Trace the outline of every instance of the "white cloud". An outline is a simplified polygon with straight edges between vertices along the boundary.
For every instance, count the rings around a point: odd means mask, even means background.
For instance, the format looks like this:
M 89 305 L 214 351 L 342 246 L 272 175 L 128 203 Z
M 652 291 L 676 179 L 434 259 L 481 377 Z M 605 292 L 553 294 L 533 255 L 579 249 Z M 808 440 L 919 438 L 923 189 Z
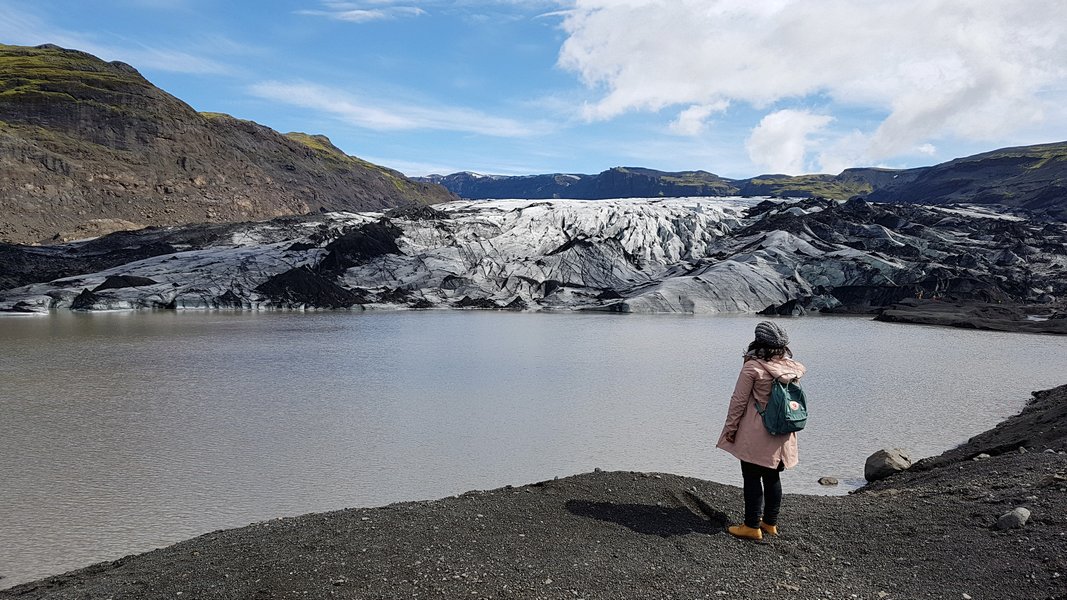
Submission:
M 90 53 L 104 60 L 119 60 L 130 64 L 138 69 L 153 69 L 171 72 L 201 74 L 228 74 L 233 71 L 229 66 L 214 59 L 179 48 L 163 45 L 150 46 L 142 43 L 117 41 L 99 42 L 96 35 L 54 27 L 47 24 L 32 13 L 14 8 L 11 3 L 0 2 L 0 36 L 6 43 L 21 45 L 37 45 L 49 43 Z
M 714 103 L 693 105 L 680 112 L 677 118 L 669 124 L 669 128 L 672 132 L 682 135 L 694 136 L 703 133 L 707 127 L 707 121 L 712 114 L 725 111 L 730 104 L 726 101 L 719 101 Z
M 1067 4 L 1061 0 L 1006 2 L 999 0 L 760 0 L 577 0 L 563 21 L 568 37 L 560 50 L 559 65 L 577 74 L 599 97 L 584 110 L 587 119 L 609 119 L 634 110 L 657 110 L 677 105 L 699 106 L 726 100 L 771 112 L 796 99 L 818 99 L 838 115 L 856 108 L 885 117 L 868 130 L 864 153 L 874 161 L 915 151 L 916 147 L 935 139 L 991 140 L 1034 129 L 1061 115 L 1062 94 L 1047 93 L 1067 86 Z M 679 116 L 675 129 L 693 130 L 699 120 Z
M 522 137 L 535 134 L 537 130 L 512 119 L 497 117 L 463 107 L 414 105 L 384 100 L 372 102 L 337 89 L 306 82 L 289 82 L 267 81 L 253 85 L 249 91 L 256 96 L 278 102 L 322 112 L 350 124 L 374 130 L 387 131 L 424 129 L 473 133 L 498 137 Z
M 390 0 L 367 0 L 362 2 L 332 1 L 326 1 L 322 3 L 325 8 L 317 10 L 300 10 L 298 14 L 317 16 L 324 16 L 336 20 L 357 23 L 425 15 L 426 11 L 416 6 L 396 5 Z
M 531 17 L 527 14 L 520 16 L 511 13 L 518 11 L 525 13 L 534 12 L 533 18 L 553 17 L 564 15 L 566 11 L 553 10 L 562 6 L 569 7 L 573 0 L 417 0 L 322 0 L 318 3 L 323 8 L 298 10 L 295 14 L 326 17 L 331 19 L 358 23 L 418 16 L 429 14 L 425 6 L 437 13 L 461 14 L 468 22 L 485 23 Z
M 809 147 L 813 144 L 810 136 L 823 130 L 833 119 L 829 116 L 815 114 L 808 111 L 786 109 L 771 113 L 764 117 L 754 129 L 746 143 L 746 149 L 752 161 L 770 172 L 794 175 L 809 172 L 809 166 L 805 162 Z
M 836 174 L 848 168 L 859 166 L 886 166 L 881 161 L 873 159 L 869 154 L 870 142 L 870 135 L 857 130 L 839 133 L 829 139 L 825 132 L 819 137 L 823 138 L 819 146 L 816 159 L 817 171 L 821 173 Z M 809 146 L 812 151 L 815 149 Z
M 920 154 L 931 156 L 935 155 L 937 151 L 936 147 L 932 144 L 928 143 L 923 143 L 915 150 Z

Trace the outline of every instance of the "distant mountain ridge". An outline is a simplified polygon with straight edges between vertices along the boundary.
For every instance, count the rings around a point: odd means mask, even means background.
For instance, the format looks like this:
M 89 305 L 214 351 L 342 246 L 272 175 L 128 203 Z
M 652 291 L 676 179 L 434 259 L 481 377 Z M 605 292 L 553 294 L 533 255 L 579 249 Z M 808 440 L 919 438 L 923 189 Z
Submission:
M 439 183 L 463 198 L 472 199 L 508 198 L 531 199 L 569 198 L 580 199 L 599 199 L 627 197 L 688 196 L 727 196 L 820 197 L 842 200 L 857 196 L 884 202 L 935 204 L 956 203 L 1000 204 L 1048 212 L 1067 219 L 1067 142 L 1001 149 L 955 160 L 934 166 L 909 169 L 850 168 L 837 175 L 820 174 L 793 176 L 775 174 L 743 179 L 727 179 L 706 171 L 666 172 L 643 168 L 617 167 L 592 175 L 570 173 L 521 176 L 482 175 L 466 172 L 417 178 L 422 181 Z
M 440 184 L 463 198 L 474 199 L 505 198 L 538 199 L 564 198 L 587 199 L 602 199 L 631 197 L 736 195 L 736 189 L 732 182 L 705 171 L 690 171 L 670 173 L 642 168 L 615 167 L 597 175 L 567 174 L 562 173 L 522 176 L 479 175 L 468 171 L 445 176 L 435 175 L 415 179 Z
M 913 169 L 915 177 L 903 182 L 891 182 L 874 190 L 869 199 L 874 201 L 940 204 L 958 202 L 982 204 L 999 204 L 1058 214 L 1062 218 L 1067 217 L 1067 142 L 1006 148 L 957 159 L 923 169 Z
M 370 210 L 451 200 L 455 197 L 439 186 L 410 180 L 400 173 L 345 154 L 324 137 L 300 133 L 282 134 L 259 124 L 218 113 L 201 113 L 147 81 L 133 67 L 119 62 L 106 62 L 84 52 L 47 45 L 32 47 L 0 45 L 0 212 L 0 240 L 21 243 L 99 235 L 110 231 L 155 225 L 252 220 L 324 210 Z

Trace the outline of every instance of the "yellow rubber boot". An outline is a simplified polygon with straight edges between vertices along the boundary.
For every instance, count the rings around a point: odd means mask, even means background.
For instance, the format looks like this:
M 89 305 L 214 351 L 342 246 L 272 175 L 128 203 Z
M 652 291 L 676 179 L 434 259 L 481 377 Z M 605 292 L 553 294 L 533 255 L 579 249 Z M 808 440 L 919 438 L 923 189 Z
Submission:
M 770 525 L 765 523 L 761 521 L 759 528 L 762 532 L 768 535 L 775 536 L 779 535 L 778 529 L 776 525 Z
M 728 527 L 728 532 L 733 536 L 744 539 L 758 540 L 762 540 L 763 534 L 762 530 L 759 528 L 752 528 L 742 524 Z

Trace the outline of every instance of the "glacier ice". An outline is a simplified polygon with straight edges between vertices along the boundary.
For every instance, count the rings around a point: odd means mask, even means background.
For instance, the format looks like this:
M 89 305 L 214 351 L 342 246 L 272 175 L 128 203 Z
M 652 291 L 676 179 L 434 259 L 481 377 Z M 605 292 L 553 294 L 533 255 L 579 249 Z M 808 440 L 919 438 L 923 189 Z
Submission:
M 748 313 L 791 303 L 788 310 L 835 309 L 860 310 L 911 296 L 968 295 L 984 300 L 1021 299 L 1038 287 L 1043 299 L 1064 297 L 1062 276 L 1045 288 L 1024 283 L 1043 274 L 1062 274 L 1065 262 L 1063 223 L 1034 223 L 986 208 L 902 206 L 820 200 L 784 202 L 758 198 L 705 198 L 457 201 L 428 208 L 381 213 L 332 213 L 200 230 L 195 226 L 149 229 L 124 235 L 115 253 L 129 249 L 134 259 L 92 272 L 78 272 L 0 292 L 0 310 L 43 311 L 54 309 L 250 309 L 492 307 L 532 310 L 598 310 L 623 312 Z M 80 242 L 38 250 L 70 257 L 98 251 L 110 238 L 101 238 L 92 244 Z M 127 287 L 100 286 L 120 276 L 141 283 Z M 141 246 L 166 250 L 142 252 Z

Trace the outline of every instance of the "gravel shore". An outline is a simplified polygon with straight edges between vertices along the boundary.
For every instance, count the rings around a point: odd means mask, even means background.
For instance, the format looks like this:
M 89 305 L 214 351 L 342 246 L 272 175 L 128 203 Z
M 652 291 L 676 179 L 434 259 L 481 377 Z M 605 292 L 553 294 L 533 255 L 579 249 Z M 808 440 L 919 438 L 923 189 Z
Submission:
M 725 533 L 725 526 L 741 519 L 742 500 L 739 488 L 677 475 L 627 472 L 596 472 L 519 487 L 471 492 L 446 499 L 284 518 L 205 535 L 172 546 L 0 591 L 0 599 L 173 598 L 428 598 L 656 599 L 661 598 L 1060 599 L 1067 598 L 1067 453 L 1067 385 L 1038 394 L 1020 415 L 952 450 L 844 497 L 787 495 L 780 523 L 782 535 L 759 542 L 737 540 Z M 1002 515 L 1020 506 L 1032 514 L 1022 528 L 999 530 L 993 526 Z
M 886 322 L 918 324 L 995 331 L 1067 335 L 1067 309 L 1062 305 L 993 304 L 989 303 L 909 299 L 883 309 L 874 319 Z

